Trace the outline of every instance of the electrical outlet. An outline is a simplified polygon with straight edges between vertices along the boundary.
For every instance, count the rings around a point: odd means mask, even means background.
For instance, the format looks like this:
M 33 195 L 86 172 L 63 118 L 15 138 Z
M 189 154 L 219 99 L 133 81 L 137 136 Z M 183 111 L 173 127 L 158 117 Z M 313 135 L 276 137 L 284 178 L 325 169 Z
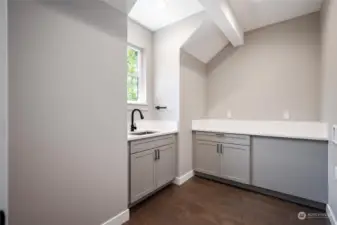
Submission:
M 227 113 L 227 118 L 230 119 L 232 118 L 232 114 L 231 110 L 228 110 Z
M 289 120 L 290 118 L 290 114 L 289 110 L 285 110 L 283 113 L 283 119 L 285 120 Z

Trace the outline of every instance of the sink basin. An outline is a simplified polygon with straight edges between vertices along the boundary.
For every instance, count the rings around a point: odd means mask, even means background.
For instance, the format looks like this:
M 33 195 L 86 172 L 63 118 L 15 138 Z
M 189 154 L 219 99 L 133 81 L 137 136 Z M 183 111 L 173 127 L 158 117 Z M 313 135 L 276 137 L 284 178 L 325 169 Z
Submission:
M 138 132 L 130 132 L 129 135 L 134 135 L 139 136 L 152 134 L 159 133 L 156 131 L 142 131 Z

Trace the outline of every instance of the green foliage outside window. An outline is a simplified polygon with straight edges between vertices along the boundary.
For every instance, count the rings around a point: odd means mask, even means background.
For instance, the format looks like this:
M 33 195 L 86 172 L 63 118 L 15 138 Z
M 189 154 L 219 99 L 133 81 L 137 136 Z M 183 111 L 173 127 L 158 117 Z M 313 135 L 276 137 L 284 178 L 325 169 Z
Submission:
M 139 97 L 139 62 L 140 52 L 133 48 L 129 47 L 128 46 L 127 53 L 127 63 L 128 67 L 127 82 L 127 100 L 130 101 L 138 101 Z

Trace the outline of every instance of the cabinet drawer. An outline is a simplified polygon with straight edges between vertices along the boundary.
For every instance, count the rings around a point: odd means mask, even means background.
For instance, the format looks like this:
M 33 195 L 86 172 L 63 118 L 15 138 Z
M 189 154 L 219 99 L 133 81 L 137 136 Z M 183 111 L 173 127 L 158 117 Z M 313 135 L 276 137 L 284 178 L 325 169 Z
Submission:
M 228 144 L 246 145 L 249 146 L 250 144 L 250 136 L 248 135 L 227 134 L 223 133 L 219 133 L 203 132 L 196 132 L 196 138 L 197 140 L 210 141 Z
M 167 136 L 163 136 L 145 139 L 137 141 L 132 141 L 131 144 L 131 154 L 147 150 L 157 148 L 162 146 L 169 145 L 175 143 L 175 136 L 173 135 L 165 135 Z

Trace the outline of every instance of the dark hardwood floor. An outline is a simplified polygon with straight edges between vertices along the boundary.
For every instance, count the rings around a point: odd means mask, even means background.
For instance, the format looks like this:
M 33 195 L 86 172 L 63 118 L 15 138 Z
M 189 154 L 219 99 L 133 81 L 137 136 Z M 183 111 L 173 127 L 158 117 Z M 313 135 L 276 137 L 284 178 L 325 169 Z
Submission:
M 320 211 L 304 207 L 274 198 L 236 188 L 222 184 L 195 177 L 179 188 L 173 184 L 141 203 L 131 209 L 131 220 L 124 225 L 326 225 L 330 224 L 327 219 L 314 219 L 298 220 L 298 213 L 302 211 L 308 213 L 316 213 Z

